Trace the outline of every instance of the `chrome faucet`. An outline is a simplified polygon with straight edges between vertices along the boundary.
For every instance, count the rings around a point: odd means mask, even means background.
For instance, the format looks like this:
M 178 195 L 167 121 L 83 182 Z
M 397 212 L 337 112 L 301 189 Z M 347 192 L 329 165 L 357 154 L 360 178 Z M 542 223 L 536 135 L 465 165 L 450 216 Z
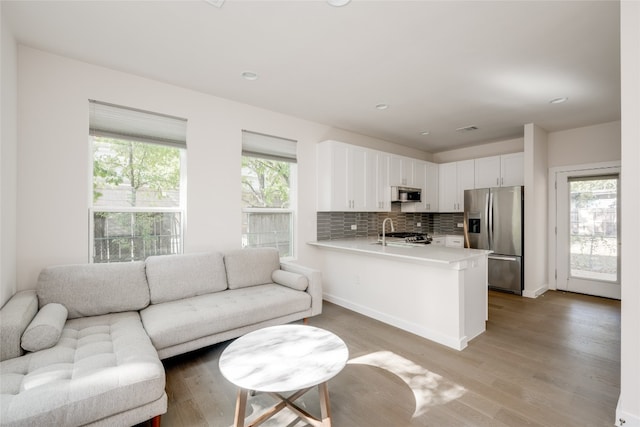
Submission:
M 385 246 L 387 245 L 386 240 L 386 236 L 385 232 L 386 226 L 387 221 L 389 221 L 391 225 L 391 232 L 393 232 L 395 231 L 392 219 L 390 218 L 385 218 L 382 225 L 382 245 Z

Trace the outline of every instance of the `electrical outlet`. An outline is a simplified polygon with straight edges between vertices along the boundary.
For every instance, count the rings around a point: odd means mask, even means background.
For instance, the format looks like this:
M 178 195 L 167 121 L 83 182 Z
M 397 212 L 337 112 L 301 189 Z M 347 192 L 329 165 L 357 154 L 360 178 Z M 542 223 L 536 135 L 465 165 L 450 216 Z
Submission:
M 355 224 L 351 225 L 351 230 L 357 230 L 357 226 L 358 225 Z
M 463 223 L 457 223 L 457 227 L 459 228 L 463 228 L 464 224 L 463 226 Z
M 416 227 L 421 227 L 421 222 L 417 222 L 416 225 Z

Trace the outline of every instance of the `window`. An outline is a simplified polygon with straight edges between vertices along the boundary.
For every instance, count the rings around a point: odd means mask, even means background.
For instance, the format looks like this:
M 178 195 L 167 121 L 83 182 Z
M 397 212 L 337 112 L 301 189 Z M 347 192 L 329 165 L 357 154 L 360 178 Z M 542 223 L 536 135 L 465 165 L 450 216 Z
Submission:
M 296 141 L 250 132 L 243 130 L 242 137 L 242 247 L 274 247 L 278 249 L 281 257 L 294 257 L 294 233 L 296 197 L 295 198 L 296 178 Z
M 92 170 L 90 220 L 90 261 L 98 263 L 144 260 L 148 256 L 181 253 L 183 248 L 186 162 L 186 120 L 90 100 L 90 125 L 89 140 L 92 150 Z

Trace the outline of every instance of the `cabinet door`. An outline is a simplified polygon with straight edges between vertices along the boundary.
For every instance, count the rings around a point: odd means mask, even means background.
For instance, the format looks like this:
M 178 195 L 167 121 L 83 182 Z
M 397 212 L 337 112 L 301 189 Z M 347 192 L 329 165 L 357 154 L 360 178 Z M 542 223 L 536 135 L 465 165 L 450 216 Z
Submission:
M 468 160 L 466 161 L 461 161 L 457 162 L 457 201 L 455 209 L 456 212 L 464 212 L 464 191 L 466 190 L 475 188 L 475 164 L 474 160 Z
M 426 162 L 425 165 L 426 169 L 425 176 L 425 185 L 423 193 L 423 201 L 426 212 L 438 212 L 439 176 L 439 169 L 437 164 Z
M 448 247 L 454 247 L 463 248 L 464 246 L 464 238 L 463 236 L 451 235 L 447 235 L 445 239 L 445 245 Z
M 331 165 L 329 169 L 331 174 L 328 178 L 331 182 L 327 189 L 331 193 L 329 206 L 327 206 L 327 210 L 334 211 L 338 211 L 347 210 L 351 208 L 350 189 L 348 183 L 348 151 L 346 145 L 340 144 L 332 144 L 328 148 L 330 152 Z
M 389 177 L 391 186 L 414 186 L 413 177 L 413 166 L 414 161 L 412 159 L 399 156 L 391 156 Z
M 369 195 L 367 191 L 367 181 L 369 177 L 367 173 L 369 168 L 367 166 L 367 150 L 359 147 L 349 146 L 347 149 L 348 164 L 347 169 L 347 198 L 350 202 L 349 210 L 364 211 L 368 210 L 367 199 L 373 200 L 373 196 Z
M 515 186 L 524 185 L 524 153 L 520 152 L 501 156 L 501 186 Z
M 397 186 L 404 185 L 402 182 L 402 158 L 395 156 L 391 156 L 389 166 L 389 182 L 390 186 Z
M 426 212 L 426 204 L 425 200 L 426 192 L 426 179 L 427 163 L 422 161 L 413 161 L 413 176 L 410 182 L 412 187 L 421 188 L 421 203 L 401 203 L 401 212 Z
M 475 169 L 474 160 L 468 160 L 466 161 L 461 161 L 457 162 L 457 169 L 458 187 L 461 192 L 468 189 L 475 189 Z M 463 193 L 459 197 L 459 201 L 463 199 Z
M 445 236 L 441 236 L 439 237 L 434 237 L 432 238 L 432 242 L 431 244 L 435 245 L 439 245 L 444 246 L 445 244 L 446 239 Z
M 455 211 L 457 200 L 457 166 L 455 162 L 450 163 L 444 163 L 439 165 L 439 211 L 444 212 L 451 212 Z
M 390 202 L 390 195 L 391 197 L 389 178 L 389 165 L 391 156 L 385 153 L 379 152 L 375 152 L 376 162 L 377 162 L 376 179 L 376 188 L 377 192 L 376 201 L 376 211 L 390 211 L 391 207 Z
M 475 188 L 487 188 L 500 186 L 500 182 L 501 156 L 494 156 L 492 157 L 488 157 L 475 159 Z

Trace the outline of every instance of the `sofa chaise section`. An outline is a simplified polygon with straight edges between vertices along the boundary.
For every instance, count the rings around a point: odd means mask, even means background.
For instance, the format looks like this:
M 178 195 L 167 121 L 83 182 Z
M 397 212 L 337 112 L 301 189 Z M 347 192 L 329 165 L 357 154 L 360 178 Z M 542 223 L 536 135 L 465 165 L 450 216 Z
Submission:
M 53 347 L 2 362 L 0 366 L 2 396 L 0 402 L 1 422 L 3 426 L 45 425 L 76 426 L 94 423 L 108 425 L 133 425 L 151 418 L 166 411 L 165 376 L 164 369 L 142 326 L 138 313 L 126 312 L 67 320 L 58 344 Z
M 63 319 L 56 341 L 43 348 L 0 362 L 0 426 L 49 425 L 79 426 L 84 425 L 134 425 L 165 413 L 167 408 L 164 368 L 142 324 L 138 311 L 149 304 L 149 293 L 143 262 L 118 265 L 73 265 L 44 268 L 38 280 L 37 291 L 26 293 L 28 300 L 16 305 L 10 301 L 2 309 L 2 318 L 17 319 L 11 312 L 22 307 L 39 306 L 40 310 L 31 323 L 51 305 L 63 306 L 67 317 Z M 2 324 L 2 344 L 20 345 L 21 341 L 15 339 L 5 340 L 7 329 Z M 22 329 L 22 343 L 25 347 L 26 330 Z M 14 319 L 13 331 L 20 321 Z M 54 325 L 49 325 L 49 329 L 55 330 Z M 26 297 L 21 294 L 19 301 Z

